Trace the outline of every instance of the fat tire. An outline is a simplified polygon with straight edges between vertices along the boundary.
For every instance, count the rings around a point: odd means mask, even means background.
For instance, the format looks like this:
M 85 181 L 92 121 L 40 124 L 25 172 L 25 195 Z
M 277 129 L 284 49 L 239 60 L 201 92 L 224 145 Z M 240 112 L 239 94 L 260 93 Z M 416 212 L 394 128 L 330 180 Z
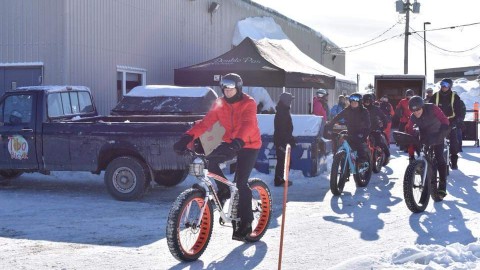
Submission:
M 349 170 L 348 163 L 345 169 L 347 171 L 343 171 L 343 166 L 346 160 L 346 151 L 339 151 L 334 155 L 331 169 L 330 178 L 330 190 L 334 196 L 340 196 L 343 191 L 345 183 L 349 176 Z
M 379 173 L 385 162 L 386 156 L 385 158 L 385 154 L 383 150 L 376 147 L 375 147 L 373 152 L 372 165 L 372 171 L 375 173 Z
M 439 188 L 439 175 L 437 165 L 435 160 L 433 165 L 432 163 L 431 170 L 429 169 L 427 176 L 430 181 L 430 189 L 431 187 L 430 193 L 432 200 L 436 202 L 439 202 L 443 200 L 443 196 L 440 196 L 438 192 Z
M 134 157 L 127 156 L 123 156 L 115 159 L 109 163 L 105 171 L 104 182 L 110 195 L 116 199 L 122 201 L 131 201 L 139 199 L 143 196 L 148 187 L 149 179 L 148 169 L 145 163 Z M 119 181 L 123 180 L 126 179 L 126 183 L 120 183 Z M 123 177 L 119 175 L 123 173 Z
M 195 261 L 201 256 L 206 249 L 211 238 L 213 227 L 213 210 L 211 201 L 205 201 L 205 193 L 198 189 L 190 188 L 179 195 L 173 204 L 170 210 L 167 222 L 166 234 L 168 247 L 172 255 L 179 261 Z M 202 207 L 206 202 L 206 207 L 201 219 L 201 224 L 196 224 L 193 222 L 198 221 L 198 215 Z M 191 236 L 190 242 L 184 241 L 183 237 Z M 185 224 L 185 212 L 188 212 L 189 216 Z M 191 247 L 185 246 L 191 242 Z M 186 236 L 181 234 L 186 232 Z
M 271 193 L 267 185 L 260 179 L 256 178 L 251 178 L 253 179 L 249 179 L 249 185 L 252 192 L 252 207 L 254 218 L 252 225 L 252 233 L 246 236 L 245 241 L 250 242 L 256 242 L 260 240 L 266 232 L 269 226 L 271 220 L 272 214 L 272 198 Z
M 420 168 L 423 167 L 422 161 L 415 160 L 408 165 L 405 172 L 403 184 L 403 189 L 404 199 L 407 207 L 410 211 L 414 213 L 418 213 L 423 212 L 426 208 L 428 204 L 429 200 L 428 191 L 429 193 L 428 186 L 423 186 L 422 184 L 415 181 L 419 179 L 422 183 L 422 177 L 417 174 L 416 171 L 421 171 Z
M 363 173 L 359 174 L 360 164 L 357 162 L 355 162 L 355 166 L 356 172 L 354 175 L 354 180 L 358 188 L 359 187 L 365 187 L 368 185 L 372 175 L 372 168 L 373 164 L 370 164 L 367 170 Z M 366 154 L 368 155 L 368 159 L 366 160 L 371 160 L 371 156 L 369 152 Z
M 158 185 L 165 186 L 169 187 L 177 185 L 184 181 L 188 175 L 188 167 L 187 169 L 173 170 L 164 170 L 158 171 L 154 173 L 154 180 Z

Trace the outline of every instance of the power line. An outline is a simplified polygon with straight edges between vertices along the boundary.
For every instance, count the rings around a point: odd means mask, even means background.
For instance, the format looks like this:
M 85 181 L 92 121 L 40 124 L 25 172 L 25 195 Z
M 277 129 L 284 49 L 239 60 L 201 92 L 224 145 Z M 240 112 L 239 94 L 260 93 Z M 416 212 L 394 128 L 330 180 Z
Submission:
M 382 40 L 366 45 L 364 45 L 380 37 L 389 31 L 399 23 L 398 20 L 396 23 L 381 34 L 374 38 L 364 42 L 355 45 L 340 47 L 330 48 L 336 50 L 340 53 L 342 49 L 354 47 L 358 47 L 359 48 L 352 49 L 346 52 L 353 52 L 365 48 L 387 41 L 394 38 L 404 36 L 404 33 L 386 38 Z M 413 31 L 409 34 L 416 34 L 420 36 L 418 33 L 443 30 L 459 28 L 460 27 L 465 27 L 477 25 L 480 25 L 480 21 L 475 23 L 472 23 L 460 25 L 451 26 L 439 28 L 429 29 L 424 31 L 422 30 L 417 31 L 410 27 Z M 462 53 L 470 51 L 480 47 L 480 44 L 477 45 L 469 49 L 456 51 L 454 50 L 450 50 L 442 48 L 428 41 L 426 42 L 431 45 L 431 46 L 443 51 L 451 53 Z M 423 41 L 423 36 L 422 39 Z
M 443 30 L 450 29 L 455 29 L 455 28 L 471 26 L 476 25 L 480 25 L 480 22 L 475 22 L 477 23 L 472 23 L 460 25 L 444 27 L 440 28 L 436 28 L 425 30 L 417 30 L 419 31 L 413 30 L 415 31 L 411 33 L 418 33 L 427 32 Z
M 367 41 L 357 44 L 343 47 L 339 47 L 339 49 L 344 49 L 353 47 L 357 47 L 363 45 L 376 39 L 379 38 L 385 34 L 398 24 L 399 24 L 399 21 L 398 21 L 389 28 L 385 31 L 379 35 Z
M 429 41 L 427 41 L 428 44 L 440 50 L 451 53 L 464 53 L 470 51 L 471 51 L 479 47 L 480 47 L 480 44 L 478 44 L 471 48 L 463 50 L 450 50 L 439 47 L 441 46 L 436 45 Z M 417 31 L 414 29 L 410 27 L 410 29 L 414 32 L 410 32 L 410 33 L 415 34 L 423 40 L 423 37 L 417 32 L 425 32 L 423 31 Z M 468 26 L 473 25 L 475 24 L 471 24 Z M 474 23 L 476 24 L 480 24 L 480 23 Z M 445 29 L 447 28 L 442 28 Z

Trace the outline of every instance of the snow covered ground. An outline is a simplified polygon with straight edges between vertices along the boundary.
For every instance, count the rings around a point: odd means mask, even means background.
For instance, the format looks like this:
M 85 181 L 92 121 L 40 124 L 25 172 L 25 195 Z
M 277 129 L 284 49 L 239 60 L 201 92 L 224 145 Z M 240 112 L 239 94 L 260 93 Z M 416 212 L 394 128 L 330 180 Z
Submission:
M 278 265 L 282 213 L 283 189 L 273 186 L 273 176 L 255 172 L 251 176 L 263 178 L 271 187 L 273 199 L 273 219 L 265 236 L 258 243 L 246 244 L 231 240 L 231 228 L 214 224 L 212 239 L 200 260 L 192 263 L 182 263 L 175 260 L 169 252 L 165 237 L 166 220 L 171 204 L 181 192 L 197 181 L 192 176 L 176 187 L 155 187 L 139 202 L 119 202 L 109 196 L 103 184 L 103 175 L 65 172 L 50 175 L 24 174 L 8 186 L 0 186 L 0 269 L 229 269 L 276 269 Z M 295 184 L 289 188 L 286 214 L 282 269 L 480 269 L 480 173 L 478 169 L 480 161 L 480 148 L 474 147 L 472 141 L 466 141 L 458 163 L 459 170 L 452 171 L 448 179 L 447 196 L 443 202 L 430 203 L 424 213 L 413 214 L 408 210 L 403 199 L 403 174 L 408 161 L 405 154 L 392 145 L 392 160 L 379 174 L 375 174 L 366 188 L 356 188 L 352 180 L 348 182 L 341 197 L 333 197 L 329 189 L 329 172 L 310 178 L 305 178 L 300 171 L 291 171 L 290 178 Z M 456 80 L 454 87 L 470 109 L 474 101 L 480 101 L 478 82 Z
M 0 189 L 0 269 L 275 269 L 278 265 L 283 188 L 273 187 L 273 176 L 255 172 L 255 176 L 263 178 L 271 188 L 274 200 L 273 219 L 263 239 L 259 243 L 247 244 L 231 240 L 231 228 L 214 224 L 213 237 L 206 251 L 198 261 L 191 263 L 180 263 L 171 256 L 166 243 L 165 234 L 166 220 L 170 206 L 177 195 L 196 181 L 190 176 L 184 183 L 172 188 L 155 187 L 139 202 L 122 202 L 113 200 L 107 193 L 100 176 L 83 173 L 55 173 L 50 176 L 35 174 L 23 175 L 9 186 Z M 443 202 L 431 203 L 423 214 L 413 214 L 407 209 L 403 199 L 402 180 L 407 157 L 392 145 L 393 159 L 379 174 L 374 174 L 367 188 L 355 188 L 353 180 L 347 183 L 344 195 L 334 198 L 329 190 L 328 173 L 312 178 L 304 178 L 300 171 L 291 171 L 290 178 L 295 184 L 289 189 L 286 216 L 282 266 L 289 269 L 480 269 L 480 174 L 477 170 L 480 159 L 480 149 L 473 146 L 466 146 L 459 161 L 459 170 L 451 172 L 448 183 L 448 195 Z M 470 145 L 474 142 L 463 142 Z

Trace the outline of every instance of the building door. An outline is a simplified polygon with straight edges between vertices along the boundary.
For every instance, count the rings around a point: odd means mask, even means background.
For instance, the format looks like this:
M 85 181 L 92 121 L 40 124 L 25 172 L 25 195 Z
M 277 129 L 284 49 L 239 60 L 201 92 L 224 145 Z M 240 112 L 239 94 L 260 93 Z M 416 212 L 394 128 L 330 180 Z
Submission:
M 18 87 L 25 86 L 32 86 L 41 85 L 43 80 L 42 75 L 42 66 L 0 66 L 0 96 L 4 94 L 7 90 L 14 90 Z

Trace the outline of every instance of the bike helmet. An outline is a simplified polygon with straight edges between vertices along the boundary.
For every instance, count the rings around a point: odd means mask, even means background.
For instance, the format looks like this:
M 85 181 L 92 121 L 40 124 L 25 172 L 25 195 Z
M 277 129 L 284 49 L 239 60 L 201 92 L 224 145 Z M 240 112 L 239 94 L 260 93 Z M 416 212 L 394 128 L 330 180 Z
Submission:
M 324 89 L 318 89 L 316 92 L 317 95 L 321 97 L 328 95 L 328 92 Z
M 445 87 L 449 89 L 451 89 L 451 88 L 453 84 L 453 83 L 452 79 L 448 78 L 444 78 L 440 83 L 440 87 Z
M 237 74 L 233 73 L 230 73 L 223 76 L 220 82 L 220 87 L 227 103 L 234 103 L 241 100 L 243 96 L 242 90 L 243 84 L 242 78 Z M 225 96 L 224 89 L 226 88 L 235 88 L 237 89 L 237 93 L 232 97 L 228 98 Z
M 414 96 L 414 91 L 411 89 L 407 89 L 405 93 L 406 98 L 407 97 L 411 97 Z
M 362 100 L 363 98 L 363 102 L 367 102 L 367 101 L 371 103 L 372 104 L 374 100 L 373 95 L 371 94 L 364 94 Z
M 223 76 L 222 77 L 220 82 L 220 86 L 222 90 L 222 93 L 224 88 L 236 88 L 238 92 L 239 91 L 242 91 L 243 83 L 242 79 L 238 74 L 232 73 L 230 73 Z
M 410 111 L 414 112 L 420 109 L 424 106 L 424 100 L 419 96 L 414 96 L 410 98 L 409 103 L 409 107 Z
M 349 100 L 350 102 L 354 101 L 359 102 L 362 100 L 362 95 L 358 93 L 355 93 L 349 96 Z

